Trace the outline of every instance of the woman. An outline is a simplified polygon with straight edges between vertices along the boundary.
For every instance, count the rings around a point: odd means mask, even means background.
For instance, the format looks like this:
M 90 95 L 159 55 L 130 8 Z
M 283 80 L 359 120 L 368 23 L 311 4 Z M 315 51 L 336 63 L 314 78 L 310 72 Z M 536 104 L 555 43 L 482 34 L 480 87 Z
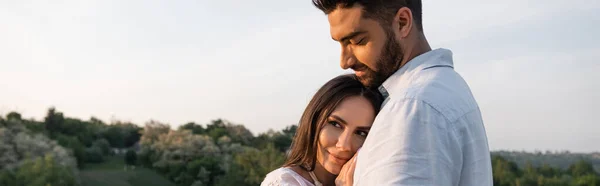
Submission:
M 287 159 L 282 167 L 267 174 L 261 185 L 266 186 L 276 185 L 307 186 L 334 185 L 335 177 L 339 174 L 342 167 L 356 152 L 362 145 L 381 105 L 382 97 L 378 92 L 370 90 L 363 86 L 354 74 L 348 74 L 339 76 L 329 81 L 319 89 L 307 106 L 302 116 Z

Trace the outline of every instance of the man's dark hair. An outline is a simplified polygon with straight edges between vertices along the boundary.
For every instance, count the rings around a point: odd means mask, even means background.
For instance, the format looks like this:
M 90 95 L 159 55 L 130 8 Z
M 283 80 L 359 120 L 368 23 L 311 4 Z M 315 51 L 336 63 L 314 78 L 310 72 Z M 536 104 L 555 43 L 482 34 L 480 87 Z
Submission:
M 400 8 L 405 7 L 410 9 L 417 27 L 421 31 L 423 31 L 422 20 L 422 0 L 312 0 L 314 5 L 321 10 L 326 14 L 330 13 L 339 7 L 342 8 L 349 8 L 353 6 L 357 3 L 364 7 L 363 14 L 364 17 L 374 19 L 382 23 L 391 23 L 394 16 Z

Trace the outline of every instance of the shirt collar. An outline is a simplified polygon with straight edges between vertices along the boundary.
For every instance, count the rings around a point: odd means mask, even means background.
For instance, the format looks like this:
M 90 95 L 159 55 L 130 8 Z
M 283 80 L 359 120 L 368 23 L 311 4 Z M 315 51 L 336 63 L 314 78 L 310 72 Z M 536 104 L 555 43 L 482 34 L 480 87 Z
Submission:
M 443 66 L 453 68 L 452 52 L 449 49 L 439 48 L 422 54 L 410 60 L 398 70 L 382 83 L 383 84 L 377 88 L 383 96 L 387 98 L 392 90 L 396 87 L 409 83 L 412 76 L 415 72 L 426 69 L 430 68 Z

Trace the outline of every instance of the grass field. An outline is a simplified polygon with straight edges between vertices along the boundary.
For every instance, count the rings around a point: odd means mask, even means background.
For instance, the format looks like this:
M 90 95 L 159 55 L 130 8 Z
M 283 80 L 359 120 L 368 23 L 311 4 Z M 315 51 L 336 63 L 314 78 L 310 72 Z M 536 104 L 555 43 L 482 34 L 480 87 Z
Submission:
M 123 156 L 114 156 L 108 158 L 104 163 L 98 164 L 86 164 L 86 168 L 80 171 L 80 174 L 83 186 L 175 186 L 175 185 L 162 176 L 149 169 L 141 167 L 136 167 L 135 170 L 124 170 L 124 160 Z

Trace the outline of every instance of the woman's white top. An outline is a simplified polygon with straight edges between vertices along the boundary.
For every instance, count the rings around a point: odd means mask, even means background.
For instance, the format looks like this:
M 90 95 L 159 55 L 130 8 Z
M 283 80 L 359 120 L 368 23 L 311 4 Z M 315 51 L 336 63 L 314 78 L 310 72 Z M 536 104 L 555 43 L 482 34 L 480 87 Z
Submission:
M 275 170 L 267 174 L 265 178 L 261 184 L 261 186 L 315 186 L 311 181 L 307 180 L 303 177 L 290 168 L 288 167 L 283 167 Z

